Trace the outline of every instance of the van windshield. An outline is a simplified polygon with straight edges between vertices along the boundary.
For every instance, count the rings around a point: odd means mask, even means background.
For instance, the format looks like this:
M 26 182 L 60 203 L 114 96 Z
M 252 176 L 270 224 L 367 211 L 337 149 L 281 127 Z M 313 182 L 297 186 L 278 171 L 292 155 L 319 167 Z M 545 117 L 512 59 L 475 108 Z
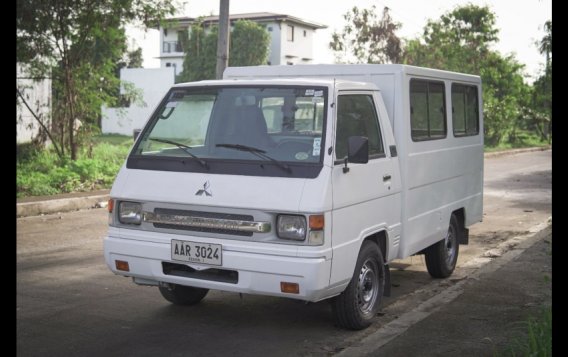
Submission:
M 327 87 L 289 86 L 250 86 L 220 87 L 201 87 L 174 88 L 168 94 L 146 126 L 132 152 L 130 165 L 137 163 L 147 169 L 163 169 L 175 171 L 203 171 L 222 172 L 229 166 L 239 174 L 265 174 L 285 167 L 282 174 L 295 176 L 293 168 L 322 163 L 323 134 L 325 130 L 327 99 Z M 163 167 L 166 161 L 171 163 L 168 168 Z M 183 167 L 175 162 L 184 161 Z M 253 162 L 256 169 L 250 169 Z M 166 160 L 159 164 L 158 159 Z

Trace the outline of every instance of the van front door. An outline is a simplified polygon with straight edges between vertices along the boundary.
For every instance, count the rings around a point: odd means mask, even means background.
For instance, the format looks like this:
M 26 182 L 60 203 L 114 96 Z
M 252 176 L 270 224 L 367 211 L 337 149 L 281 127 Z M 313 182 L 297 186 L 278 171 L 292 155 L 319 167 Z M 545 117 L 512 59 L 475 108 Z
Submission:
M 387 249 L 394 243 L 398 244 L 400 232 L 401 187 L 398 160 L 397 156 L 392 157 L 388 145 L 395 145 L 388 117 L 380 118 L 377 109 L 377 104 L 382 104 L 380 94 L 369 91 L 341 91 L 337 97 L 337 103 L 334 150 L 335 154 L 335 162 L 332 175 L 333 195 L 332 231 L 333 260 L 330 284 L 335 284 L 347 281 L 352 277 L 362 239 L 385 229 L 391 242 L 387 242 Z M 369 148 L 369 161 L 365 164 L 348 163 L 349 171 L 344 172 L 344 161 L 347 156 L 348 140 L 350 136 L 362 136 L 368 138 Z

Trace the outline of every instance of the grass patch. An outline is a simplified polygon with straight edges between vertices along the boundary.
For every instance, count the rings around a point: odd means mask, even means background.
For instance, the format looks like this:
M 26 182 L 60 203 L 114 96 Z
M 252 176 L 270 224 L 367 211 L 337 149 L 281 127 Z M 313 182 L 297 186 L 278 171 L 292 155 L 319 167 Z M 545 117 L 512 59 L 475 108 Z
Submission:
M 543 309 L 542 315 L 538 318 L 534 319 L 529 319 L 528 324 L 528 338 L 523 349 L 529 356 L 552 356 L 552 311 L 551 307 Z
M 89 191 L 99 189 L 110 188 L 133 143 L 132 137 L 116 135 L 101 135 L 93 137 L 91 145 L 87 144 L 80 152 L 76 161 L 72 161 L 67 158 L 59 159 L 53 149 L 37 149 L 29 145 L 17 145 L 17 198 L 83 191 Z
M 484 151 L 487 152 L 493 152 L 502 151 L 519 148 L 538 147 L 547 147 L 552 144 L 545 140 L 544 141 L 538 136 L 533 133 L 529 132 L 522 131 L 516 135 L 515 140 L 506 139 L 502 140 L 502 142 L 495 146 L 490 146 L 486 145 Z
M 514 341 L 512 345 L 507 348 L 503 353 L 494 355 L 496 356 L 509 356 L 513 357 L 518 356 L 532 356 L 545 357 L 552 356 L 552 308 L 548 305 L 547 307 L 543 307 L 539 315 L 535 317 L 530 317 L 526 322 L 526 337 L 520 338 Z

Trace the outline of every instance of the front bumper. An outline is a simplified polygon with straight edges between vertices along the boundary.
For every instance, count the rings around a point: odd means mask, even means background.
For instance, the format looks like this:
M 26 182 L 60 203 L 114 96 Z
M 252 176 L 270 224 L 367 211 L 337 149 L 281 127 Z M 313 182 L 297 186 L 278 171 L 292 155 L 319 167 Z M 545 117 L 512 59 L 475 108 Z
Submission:
M 218 290 L 252 294 L 257 294 L 291 298 L 314 302 L 339 294 L 344 287 L 329 287 L 331 264 L 331 259 L 324 256 L 303 257 L 284 255 L 277 248 L 272 249 L 274 254 L 255 252 L 251 249 L 247 249 L 247 244 L 233 241 L 219 241 L 211 242 L 223 245 L 223 265 L 219 267 L 189 264 L 187 266 L 200 270 L 211 268 L 236 271 L 238 275 L 238 281 L 233 283 L 191 278 L 164 274 L 162 262 L 185 264 L 171 260 L 171 240 L 164 240 L 160 242 L 120 238 L 109 235 L 104 240 L 104 255 L 107 266 L 116 274 L 135 278 L 135 281 L 147 284 L 169 283 Z M 299 284 L 299 294 L 281 293 L 281 282 L 295 283 Z M 116 260 L 128 261 L 130 272 L 116 270 L 115 264 Z M 183 236 L 183 240 L 198 242 L 203 242 L 203 238 L 199 237 Z M 172 235 L 172 239 L 181 239 L 177 235 Z

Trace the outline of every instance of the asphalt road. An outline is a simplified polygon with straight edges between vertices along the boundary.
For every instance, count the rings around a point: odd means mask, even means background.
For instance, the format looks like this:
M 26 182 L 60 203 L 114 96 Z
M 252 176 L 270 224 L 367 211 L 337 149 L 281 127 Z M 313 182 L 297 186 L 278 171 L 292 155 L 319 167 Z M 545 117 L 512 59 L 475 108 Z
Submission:
M 201 304 L 191 307 L 173 306 L 163 299 L 156 288 L 135 286 L 130 279 L 113 275 L 106 267 L 102 253 L 102 239 L 106 231 L 107 212 L 104 208 L 51 215 L 21 218 L 17 220 L 17 351 L 20 356 L 68 355 L 90 356 L 94 355 L 147 356 L 163 355 L 182 356 L 244 355 L 249 356 L 327 356 L 353 345 L 396 316 L 396 311 L 403 311 L 434 295 L 451 284 L 453 279 L 438 284 L 427 275 L 422 256 L 413 257 L 391 264 L 393 296 L 385 300 L 384 310 L 389 312 L 368 330 L 357 332 L 346 331 L 334 326 L 330 306 L 327 302 L 308 304 L 288 299 L 211 291 Z M 458 279 L 463 270 L 483 252 L 516 235 L 522 234 L 551 216 L 551 151 L 544 151 L 492 158 L 485 161 L 484 221 L 472 227 L 469 246 L 462 246 L 454 280 Z

